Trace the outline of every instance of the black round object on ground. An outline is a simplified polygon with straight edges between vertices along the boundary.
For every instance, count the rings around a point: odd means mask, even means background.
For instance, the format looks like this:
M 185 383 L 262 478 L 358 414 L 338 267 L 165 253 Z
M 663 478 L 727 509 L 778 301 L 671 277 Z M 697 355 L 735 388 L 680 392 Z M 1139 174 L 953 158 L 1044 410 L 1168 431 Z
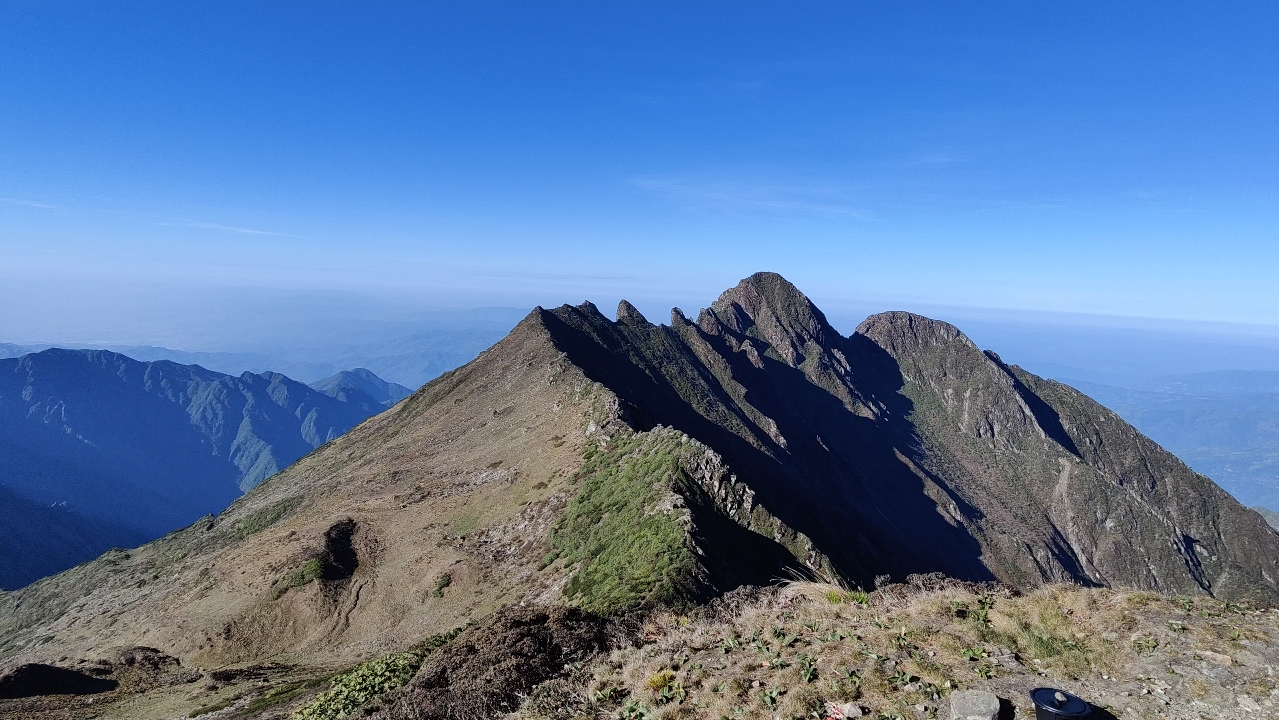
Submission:
M 1030 695 L 1036 710 L 1036 720 L 1058 720 L 1062 718 L 1085 718 L 1091 716 L 1092 708 L 1090 704 L 1074 695 L 1058 689 L 1041 687 L 1030 690 Z

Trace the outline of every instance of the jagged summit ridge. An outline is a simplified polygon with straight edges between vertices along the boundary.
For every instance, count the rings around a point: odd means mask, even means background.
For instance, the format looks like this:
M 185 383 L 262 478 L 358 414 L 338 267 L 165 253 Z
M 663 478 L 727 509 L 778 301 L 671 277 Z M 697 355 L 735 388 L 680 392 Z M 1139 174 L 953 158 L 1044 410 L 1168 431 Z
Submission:
M 857 327 L 855 333 L 870 338 L 890 352 L 911 345 L 916 347 L 931 346 L 943 346 L 957 344 L 969 350 L 978 348 L 965 334 L 952 324 L 904 311 L 887 311 L 870 316 Z
M 648 324 L 647 320 L 639 310 L 627 300 L 623 299 L 619 303 L 616 315 L 618 322 L 633 322 L 637 323 Z
M 643 426 L 661 424 L 676 427 L 719 451 L 770 511 L 802 535 L 848 580 L 865 585 L 876 576 L 935 570 L 972 580 L 997 579 L 1022 587 L 1050 581 L 1275 598 L 1279 545 L 1263 523 L 1208 481 L 1080 393 L 1003 363 L 950 324 L 902 311 L 872 315 L 849 337 L 840 336 L 802 292 L 775 273 L 756 273 L 725 293 L 692 324 L 676 309 L 669 327 L 640 322 L 625 302 L 614 324 L 588 306 L 552 310 L 551 336 L 572 361 L 623 399 L 629 417 Z
M 700 314 L 698 324 L 706 333 L 719 334 L 724 327 L 743 335 L 755 334 L 770 344 L 789 365 L 796 367 L 818 348 L 827 347 L 831 339 L 838 336 L 819 309 L 797 288 L 779 274 L 762 272 L 754 274 L 720 296 L 711 307 Z

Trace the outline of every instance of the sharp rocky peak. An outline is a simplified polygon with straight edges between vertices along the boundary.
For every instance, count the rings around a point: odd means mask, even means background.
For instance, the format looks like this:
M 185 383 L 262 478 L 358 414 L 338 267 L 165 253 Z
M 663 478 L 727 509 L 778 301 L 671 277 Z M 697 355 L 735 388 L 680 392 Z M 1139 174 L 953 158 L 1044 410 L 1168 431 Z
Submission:
M 870 339 L 896 357 L 900 352 L 918 348 L 950 346 L 980 353 L 979 348 L 957 327 L 945 322 L 903 311 L 891 311 L 870 316 L 859 325 L 855 332 Z
M 704 310 L 699 318 L 699 325 L 709 334 L 720 334 L 726 329 L 740 335 L 753 335 L 769 343 L 791 366 L 797 366 L 817 348 L 828 348 L 840 336 L 830 325 L 823 314 L 801 291 L 779 274 L 760 271 L 741 281 L 737 286 L 724 292 L 708 310 Z
M 619 302 L 616 316 L 618 322 L 631 322 L 645 324 L 649 324 L 644 315 L 628 301 L 624 299 Z

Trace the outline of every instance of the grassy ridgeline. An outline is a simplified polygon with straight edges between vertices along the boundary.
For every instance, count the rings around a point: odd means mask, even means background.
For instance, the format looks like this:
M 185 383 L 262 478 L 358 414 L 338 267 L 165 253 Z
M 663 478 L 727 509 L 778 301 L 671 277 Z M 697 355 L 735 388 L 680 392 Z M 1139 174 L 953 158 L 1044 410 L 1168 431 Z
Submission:
M 606 614 L 629 608 L 679 603 L 697 595 L 697 563 L 688 542 L 688 512 L 675 489 L 683 474 L 678 457 L 682 446 L 678 433 L 661 432 L 625 433 L 587 447 L 577 481 L 582 486 L 555 527 L 551 539 L 552 552 L 545 560 L 546 566 L 558 561 L 577 568 L 563 590 L 566 600 L 594 613 Z

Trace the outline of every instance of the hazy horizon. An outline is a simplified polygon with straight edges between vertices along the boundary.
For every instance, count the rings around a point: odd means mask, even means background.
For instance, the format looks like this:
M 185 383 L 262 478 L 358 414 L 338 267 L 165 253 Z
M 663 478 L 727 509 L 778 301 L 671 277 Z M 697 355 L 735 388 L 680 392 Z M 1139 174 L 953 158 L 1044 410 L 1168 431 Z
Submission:
M 1279 60 L 1268 32 L 1279 11 L 1269 6 L 1165 3 L 1157 11 L 1095 2 L 1057 7 L 991 2 L 978 4 L 618 5 L 314 6 L 304 13 L 269 3 L 216 14 L 191 5 L 9 4 L 0 13 L 0 81 L 8 100 L 0 108 L 0 299 L 7 311 L 0 338 L 210 345 L 232 335 L 240 318 L 277 314 L 280 329 L 307 315 L 339 318 L 353 306 L 526 307 L 626 297 L 661 319 L 670 305 L 697 305 L 757 269 L 780 271 L 824 306 L 965 307 L 1279 326 L 1276 162 L 1279 158 Z
M 498 339 L 537 303 L 547 307 L 592 301 L 610 318 L 623 296 L 655 323 L 668 323 L 672 306 L 692 316 L 715 300 L 719 292 L 654 298 L 603 291 L 555 299 L 515 306 L 467 307 L 356 293 L 291 293 L 276 291 L 209 292 L 206 288 L 160 306 L 140 304 L 107 334 L 95 334 L 94 328 L 106 323 L 87 311 L 61 313 L 62 324 L 42 322 L 24 334 L 14 320 L 28 315 L 13 312 L 0 322 L 0 343 L 38 347 L 53 346 L 113 349 L 145 360 L 162 357 L 204 365 L 225 372 L 277 370 L 309 382 L 355 366 L 364 358 L 433 350 L 446 352 L 453 361 L 463 361 Z M 1218 371 L 1279 370 L 1279 327 L 1257 325 L 945 305 L 887 299 L 811 297 L 841 333 L 850 334 L 867 315 L 888 310 L 905 310 L 954 323 L 980 346 L 1042 375 L 1062 379 L 1128 386 L 1165 375 Z M 396 375 L 393 369 L 387 379 L 415 386 L 428 379 L 419 375 Z M 9 299 L 8 307 L 20 306 L 21 299 Z

